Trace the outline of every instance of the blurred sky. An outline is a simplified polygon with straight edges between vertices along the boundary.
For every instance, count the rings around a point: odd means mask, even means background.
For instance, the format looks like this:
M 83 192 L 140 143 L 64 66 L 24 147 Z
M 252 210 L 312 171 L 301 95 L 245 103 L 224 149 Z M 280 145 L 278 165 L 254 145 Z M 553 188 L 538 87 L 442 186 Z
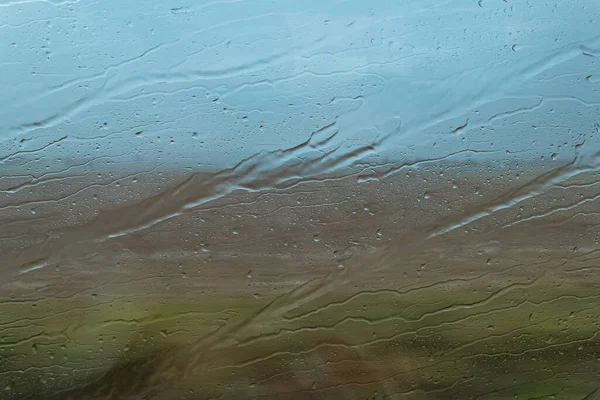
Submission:
M 576 144 L 593 141 L 600 113 L 600 1 L 427 0 L 269 1 L 53 1 L 1 0 L 0 7 L 0 162 L 6 171 L 42 171 L 87 163 L 95 168 L 156 168 L 208 171 L 232 166 L 255 153 L 293 147 L 307 140 L 314 131 L 331 124 L 330 134 L 338 134 L 315 152 L 347 150 L 374 143 L 374 150 L 363 157 L 373 163 L 407 160 L 485 161 L 491 159 L 504 162 L 572 159 Z

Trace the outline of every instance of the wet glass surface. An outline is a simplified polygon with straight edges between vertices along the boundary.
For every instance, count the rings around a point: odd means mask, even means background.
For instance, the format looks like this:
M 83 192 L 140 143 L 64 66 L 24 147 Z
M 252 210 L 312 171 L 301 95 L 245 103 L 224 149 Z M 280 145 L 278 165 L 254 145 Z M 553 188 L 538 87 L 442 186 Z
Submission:
M 0 399 L 580 399 L 600 399 L 600 1 L 428 0 L 412 1 L 174 1 L 0 0 Z

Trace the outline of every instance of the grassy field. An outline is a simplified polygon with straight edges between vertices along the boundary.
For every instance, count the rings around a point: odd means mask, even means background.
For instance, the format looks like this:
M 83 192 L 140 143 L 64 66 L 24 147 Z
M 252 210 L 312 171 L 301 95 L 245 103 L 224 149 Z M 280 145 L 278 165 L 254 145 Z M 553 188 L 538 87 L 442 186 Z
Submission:
M 596 176 L 581 177 L 512 206 L 501 206 L 528 191 L 528 183 L 489 170 L 489 178 L 467 176 L 458 168 L 445 168 L 443 175 L 434 170 L 382 182 L 366 182 L 356 186 L 356 177 L 261 193 L 244 192 L 221 198 L 150 229 L 108 239 L 103 221 L 91 219 L 46 240 L 45 225 L 21 224 L 27 245 L 14 241 L 0 285 L 0 400 L 85 399 L 98 400 L 247 399 L 584 399 L 600 387 L 600 248 L 594 207 Z M 107 214 L 110 223 L 119 226 L 122 216 L 137 221 L 135 204 Z M 39 241 L 24 230 L 29 226 L 44 232 Z M 47 260 L 31 271 L 29 261 Z M 157 203 L 148 205 L 152 216 Z
M 133 295 L 114 297 L 85 293 L 64 299 L 46 298 L 35 301 L 8 301 L 1 304 L 1 341 L 3 398 L 48 398 L 53 391 L 83 384 L 84 388 L 72 398 L 119 398 L 132 389 L 156 399 L 261 398 L 333 398 L 486 399 L 583 398 L 599 386 L 600 344 L 600 293 L 590 279 L 596 257 L 594 252 L 567 259 L 554 257 L 545 262 L 495 266 L 489 270 L 434 283 L 418 282 L 393 290 L 393 283 L 375 289 L 353 284 L 328 289 L 326 279 L 309 280 L 298 290 L 270 296 L 169 296 Z M 460 260 L 442 260 L 445 268 L 461 271 Z

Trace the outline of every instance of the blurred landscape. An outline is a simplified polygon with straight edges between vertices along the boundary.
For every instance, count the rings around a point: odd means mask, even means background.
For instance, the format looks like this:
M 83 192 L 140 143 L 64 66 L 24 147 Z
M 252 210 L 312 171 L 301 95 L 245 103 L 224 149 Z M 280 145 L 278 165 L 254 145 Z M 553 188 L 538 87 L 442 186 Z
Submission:
M 72 227 L 30 248 L 27 254 L 41 265 L 6 269 L 2 292 L 2 375 L 7 383 L 2 397 L 8 399 L 69 398 L 114 399 L 363 398 L 376 399 L 399 398 L 422 399 L 583 398 L 597 389 L 600 357 L 598 330 L 600 311 L 597 214 L 587 200 L 598 198 L 598 173 L 583 173 L 554 186 L 551 190 L 450 230 L 467 215 L 474 215 L 530 187 L 536 176 L 509 169 L 501 176 L 482 167 L 474 176 L 468 165 L 432 165 L 428 168 L 411 168 L 387 178 L 357 183 L 355 175 L 322 182 L 306 182 L 281 189 L 255 192 L 237 191 L 146 229 L 105 241 L 93 240 L 101 218 L 76 227 L 81 242 L 72 247 L 56 248 L 62 262 L 55 262 L 47 253 Z M 145 202 L 111 211 L 133 222 L 149 203 Z M 212 183 L 213 176 L 204 175 L 193 178 Z
M 0 0 L 0 400 L 460 399 L 600 400 L 600 34 L 600 1 L 522 2 L 503 0 L 347 0 L 283 2 L 268 0 L 162 1 Z

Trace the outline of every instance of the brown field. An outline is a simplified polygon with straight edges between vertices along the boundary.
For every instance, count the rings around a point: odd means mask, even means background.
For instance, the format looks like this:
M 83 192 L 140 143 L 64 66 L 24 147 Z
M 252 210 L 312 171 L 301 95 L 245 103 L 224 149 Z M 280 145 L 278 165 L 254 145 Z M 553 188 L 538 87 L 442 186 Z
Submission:
M 583 399 L 600 387 L 600 257 L 596 174 L 583 174 L 517 200 L 540 173 L 533 171 L 482 169 L 475 173 L 455 165 L 403 170 L 387 178 L 358 181 L 354 175 L 252 191 L 242 189 L 214 196 L 211 176 L 193 178 L 190 193 L 206 193 L 206 200 L 178 215 L 162 220 L 188 189 L 173 189 L 186 178 L 166 173 L 160 190 L 147 181 L 121 206 L 108 187 L 85 196 L 97 196 L 103 205 L 84 208 L 85 198 L 39 207 L 29 220 L 4 220 L 0 317 L 0 399 L 335 399 Z

